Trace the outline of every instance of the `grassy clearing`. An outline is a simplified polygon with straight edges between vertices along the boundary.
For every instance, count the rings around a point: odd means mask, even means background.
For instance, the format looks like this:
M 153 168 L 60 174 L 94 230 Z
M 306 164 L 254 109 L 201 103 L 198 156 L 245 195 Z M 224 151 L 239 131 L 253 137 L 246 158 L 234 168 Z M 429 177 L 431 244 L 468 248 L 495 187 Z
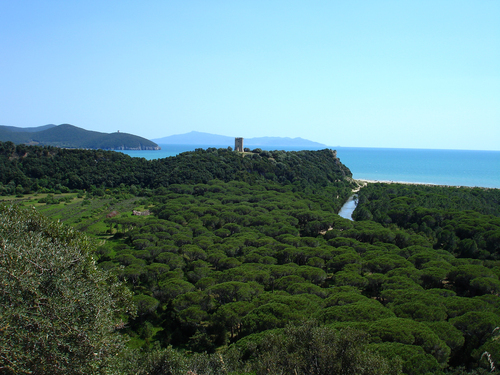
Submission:
M 32 194 L 27 194 L 22 196 L 22 197 L 14 195 L 8 196 L 1 196 L 0 201 L 11 202 L 19 203 L 24 205 L 26 204 L 37 205 L 41 205 L 45 203 L 38 203 L 39 200 L 45 198 L 49 196 L 53 196 L 56 198 L 65 198 L 78 199 L 76 193 L 63 193 L 59 194 L 45 193 L 34 193 Z
M 94 197 L 88 198 L 80 197 L 75 193 L 66 193 L 64 194 L 32 194 L 21 197 L 13 196 L 3 196 L 0 201 L 10 202 L 14 202 L 24 206 L 32 206 L 47 217 L 66 223 L 87 234 L 100 240 L 105 240 L 110 237 L 109 226 L 105 222 L 106 216 L 114 211 L 118 212 L 118 217 L 127 217 L 132 216 L 132 210 L 144 210 L 147 208 L 142 204 L 138 204 L 142 197 L 128 197 L 121 199 L 116 196 L 106 195 L 102 197 Z M 52 197 L 56 201 L 61 200 L 61 203 L 51 204 L 40 202 L 48 197 Z

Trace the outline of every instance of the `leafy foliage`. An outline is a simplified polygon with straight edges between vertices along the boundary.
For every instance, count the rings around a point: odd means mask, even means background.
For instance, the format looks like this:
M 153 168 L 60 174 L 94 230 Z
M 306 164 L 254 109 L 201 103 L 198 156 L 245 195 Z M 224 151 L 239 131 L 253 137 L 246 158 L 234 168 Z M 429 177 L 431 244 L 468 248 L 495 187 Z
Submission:
M 0 293 L 0 373 L 24 373 L 86 374 L 104 371 L 108 363 L 123 347 L 123 338 L 115 331 L 121 324 L 120 313 L 130 312 L 129 293 L 112 277 L 97 268 L 93 259 L 91 244 L 87 238 L 70 228 L 44 218 L 32 209 L 27 210 L 12 206 L 0 205 L 0 282 L 2 286 Z
M 93 178 L 100 179 L 85 195 L 84 201 L 58 203 L 58 196 L 44 198 L 47 204 L 39 207 L 78 226 L 73 213 L 82 208 L 93 210 L 103 235 L 112 236 L 98 249 L 99 265 L 127 284 L 139 309 L 137 317 L 129 320 L 126 332 L 130 337 L 129 349 L 121 353 L 119 373 L 267 373 L 399 373 L 411 374 L 430 373 L 479 373 L 490 364 L 480 355 L 497 347 L 495 334 L 500 310 L 500 264 L 495 255 L 496 208 L 498 193 L 492 190 L 431 187 L 400 187 L 394 183 L 361 189 L 356 222 L 340 218 L 336 213 L 352 188 L 348 172 L 330 151 L 288 153 L 257 150 L 244 156 L 221 149 L 198 150 L 155 162 L 99 151 L 53 153 L 54 166 L 75 163 L 78 157 L 101 166 L 107 177 L 98 168 L 90 167 L 88 176 L 78 170 L 77 174 L 86 184 Z M 9 168 L 30 158 L 10 148 Z M 132 217 L 128 211 L 136 204 L 148 210 L 152 215 Z M 113 211 L 119 202 L 127 202 L 127 208 L 104 219 L 107 209 Z M 51 176 L 46 186 L 67 186 Z M 8 188 L 18 185 L 6 179 Z M 25 173 L 25 162 L 17 175 Z
M 408 229 L 426 236 L 436 249 L 445 249 L 460 257 L 486 259 L 500 259 L 500 189 L 465 188 L 413 185 L 391 184 L 389 187 L 383 184 L 370 184 L 359 192 L 359 203 L 352 216 L 357 220 L 373 220 L 385 225 L 396 224 L 400 227 Z
M 238 344 L 243 350 L 246 356 L 251 357 L 252 367 L 256 374 L 304 374 L 317 375 L 340 374 L 397 374 L 401 373 L 400 363 L 396 360 L 390 364 L 381 356 L 367 349 L 367 336 L 361 332 L 348 328 L 339 331 L 327 326 L 319 326 L 313 322 L 307 322 L 299 326 L 288 325 L 284 330 L 269 331 L 262 335 L 255 341 L 250 337 Z
M 205 184 L 215 179 L 227 182 L 243 181 L 253 184 L 266 181 L 280 183 L 281 189 L 294 191 L 346 198 L 352 184 L 345 179 L 352 176 L 350 170 L 341 163 L 333 150 L 287 152 L 281 151 L 264 152 L 245 156 L 225 149 L 198 149 L 193 152 L 186 152 L 174 157 L 149 161 L 115 152 L 98 150 L 75 150 L 19 145 L 15 146 L 12 142 L 0 143 L 0 168 L 3 172 L 0 177 L 0 194 L 14 194 L 17 188 L 21 193 L 33 191 L 83 189 L 101 196 L 104 189 L 128 186 L 131 193 L 135 195 L 141 192 L 136 189 L 142 189 L 142 195 L 152 195 L 151 189 L 159 189 L 176 184 Z M 199 186 L 189 186 L 185 192 L 203 193 L 203 188 Z

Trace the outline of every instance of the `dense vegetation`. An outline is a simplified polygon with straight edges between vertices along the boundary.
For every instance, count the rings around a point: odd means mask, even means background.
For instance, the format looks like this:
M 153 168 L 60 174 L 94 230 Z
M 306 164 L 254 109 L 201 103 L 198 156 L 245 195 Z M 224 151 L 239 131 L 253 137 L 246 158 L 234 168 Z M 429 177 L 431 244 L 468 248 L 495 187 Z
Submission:
M 90 242 L 85 236 L 69 227 L 43 217 L 33 209 L 23 210 L 10 206 L 0 205 L 0 373 L 13 374 L 31 373 L 40 374 L 88 374 L 98 372 L 109 366 L 109 361 L 123 350 L 124 341 L 116 328 L 124 324 L 119 315 L 131 312 L 130 292 L 118 283 L 116 279 L 96 267 Z
M 0 143 L 0 194 L 24 194 L 32 192 L 68 192 L 72 190 L 83 190 L 102 195 L 106 189 L 119 187 L 126 188 L 134 195 L 139 193 L 139 189 L 155 189 L 162 188 L 175 184 L 191 184 L 206 183 L 215 179 L 227 182 L 232 181 L 243 181 L 254 184 L 267 181 L 278 182 L 289 190 L 335 197 L 347 198 L 352 184 L 345 179 L 352 176 L 350 170 L 341 163 L 333 150 L 288 152 L 280 151 L 264 151 L 257 149 L 243 156 L 228 149 L 199 149 L 194 152 L 186 152 L 176 157 L 148 161 L 142 158 L 135 158 L 116 152 L 97 150 L 74 150 L 18 145 L 8 142 Z M 150 191 L 143 194 L 154 194 Z
M 500 265 L 491 235 L 498 221 L 498 190 L 412 187 L 403 195 L 405 185 L 370 185 L 359 191 L 358 222 L 340 218 L 336 213 L 352 187 L 350 173 L 329 150 L 293 153 L 255 151 L 244 156 L 225 149 L 199 150 L 155 162 L 99 151 L 75 151 L 33 148 L 9 150 L 3 145 L 5 171 L 25 177 L 26 184 L 41 192 L 72 188 L 60 176 L 75 167 L 75 173 L 90 189 L 63 196 L 41 194 L 31 198 L 39 210 L 107 239 L 95 251 L 100 268 L 119 278 L 132 292 L 138 316 L 128 316 L 123 332 L 129 339 L 128 348 L 110 368 L 120 373 L 163 374 L 243 374 L 399 374 L 476 374 L 490 371 L 499 358 L 498 327 L 500 323 Z M 55 172 L 48 172 L 45 188 L 31 173 L 29 155 L 40 155 L 40 165 L 52 165 Z M 480 220 L 468 223 L 476 231 L 463 234 L 461 214 L 466 208 L 468 216 Z M 442 231 L 453 229 L 458 240 L 455 248 L 444 245 Z M 472 255 L 459 251 L 468 238 L 480 249 Z M 431 228 L 429 217 L 423 223 L 411 220 L 423 211 L 438 223 Z M 131 216 L 130 207 L 151 215 Z M 74 160 L 94 171 L 86 174 Z M 134 179 L 133 185 L 119 178 Z M 11 183 L 6 178 L 3 187 Z
M 139 317 L 130 322 L 129 333 L 136 345 L 147 346 L 157 340 L 164 346 L 173 345 L 191 350 L 212 352 L 222 345 L 233 343 L 245 353 L 251 352 L 263 333 L 311 319 L 335 329 L 353 328 L 369 333 L 368 347 L 390 359 L 402 358 L 403 371 L 409 374 L 436 373 L 449 366 L 476 366 L 486 348 L 497 354 L 494 330 L 500 323 L 498 293 L 500 289 L 498 262 L 458 259 L 445 249 L 435 249 L 429 238 L 394 225 L 388 228 L 372 221 L 351 222 L 337 216 L 328 201 L 312 196 L 316 201 L 296 193 L 280 191 L 280 185 L 251 186 L 245 183 L 214 181 L 206 185 L 170 185 L 167 194 L 151 198 L 153 218 L 112 218 L 107 221 L 115 233 L 115 240 L 99 250 L 102 267 L 113 271 L 134 290 L 139 309 Z
M 18 144 L 33 144 L 47 146 L 74 148 L 105 149 L 158 149 L 158 145 L 150 140 L 131 134 L 117 132 L 108 134 L 94 131 L 90 131 L 67 124 L 56 126 L 42 126 L 38 128 L 20 128 L 9 126 L 0 126 L 0 141 L 9 141 Z
M 389 227 L 394 224 L 425 236 L 433 245 L 434 249 L 444 249 L 459 257 L 496 260 L 500 258 L 500 189 L 465 188 L 396 184 L 371 184 L 359 193 L 359 204 L 353 216 L 356 220 L 372 220 L 383 224 Z

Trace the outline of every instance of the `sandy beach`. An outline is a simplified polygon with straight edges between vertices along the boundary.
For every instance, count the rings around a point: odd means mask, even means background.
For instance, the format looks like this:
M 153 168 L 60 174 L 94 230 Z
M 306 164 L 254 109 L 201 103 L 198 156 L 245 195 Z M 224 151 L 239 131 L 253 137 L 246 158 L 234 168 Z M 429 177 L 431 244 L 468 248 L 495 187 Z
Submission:
M 470 188 L 475 188 L 470 186 L 449 185 L 437 184 L 428 183 L 412 182 L 400 181 L 380 180 L 358 179 L 353 179 L 354 182 L 358 183 L 358 188 L 351 190 L 354 192 L 359 192 L 360 188 L 364 187 L 369 183 L 374 183 L 397 184 L 420 185 L 429 186 L 444 187 L 448 187 L 463 188 L 461 187 Z M 498 188 L 484 187 L 479 187 L 486 190 L 490 189 L 496 189 Z
M 354 179 L 354 181 L 359 183 L 362 185 L 364 185 L 368 183 L 377 183 L 398 184 L 403 184 L 418 185 L 439 186 L 448 186 L 446 185 L 440 185 L 429 183 L 412 182 L 400 181 L 379 180 L 358 179 Z

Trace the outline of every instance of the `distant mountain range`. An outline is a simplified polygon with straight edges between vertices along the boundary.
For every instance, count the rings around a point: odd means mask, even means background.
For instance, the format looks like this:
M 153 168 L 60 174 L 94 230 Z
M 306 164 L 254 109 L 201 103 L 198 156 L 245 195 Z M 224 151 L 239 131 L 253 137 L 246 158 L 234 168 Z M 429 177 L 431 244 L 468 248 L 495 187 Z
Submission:
M 181 134 L 150 140 L 134 135 L 126 133 L 104 133 L 86 130 L 69 124 L 56 125 L 51 124 L 43 126 L 24 128 L 12 126 L 0 126 L 0 141 L 10 141 L 16 144 L 21 144 L 62 147 L 67 148 L 80 148 L 114 150 L 160 150 L 159 144 L 194 145 L 199 145 L 209 147 L 234 146 L 234 137 L 226 136 L 194 131 L 185 134 Z M 244 147 L 252 148 L 261 147 L 291 147 L 317 149 L 327 147 L 326 145 L 301 138 L 279 137 L 256 137 L 254 138 L 244 138 Z
M 64 124 L 60 125 L 48 125 L 37 127 L 27 128 L 23 128 L 11 126 L 0 126 L 0 141 L 10 141 L 16 144 L 25 144 L 32 145 L 53 146 L 65 148 L 81 148 L 94 149 L 117 150 L 157 150 L 161 148 L 155 143 L 147 139 L 132 134 L 116 132 L 111 134 L 86 130 L 69 124 Z
M 233 137 L 212 134 L 202 132 L 192 131 L 188 133 L 170 136 L 161 138 L 153 139 L 153 141 L 159 144 L 177 144 L 215 146 L 227 145 L 233 147 L 235 138 Z M 325 145 L 320 143 L 307 140 L 299 137 L 295 138 L 283 137 L 257 137 L 253 138 L 244 138 L 244 147 L 272 146 L 275 147 L 304 147 L 317 148 L 328 147 Z

